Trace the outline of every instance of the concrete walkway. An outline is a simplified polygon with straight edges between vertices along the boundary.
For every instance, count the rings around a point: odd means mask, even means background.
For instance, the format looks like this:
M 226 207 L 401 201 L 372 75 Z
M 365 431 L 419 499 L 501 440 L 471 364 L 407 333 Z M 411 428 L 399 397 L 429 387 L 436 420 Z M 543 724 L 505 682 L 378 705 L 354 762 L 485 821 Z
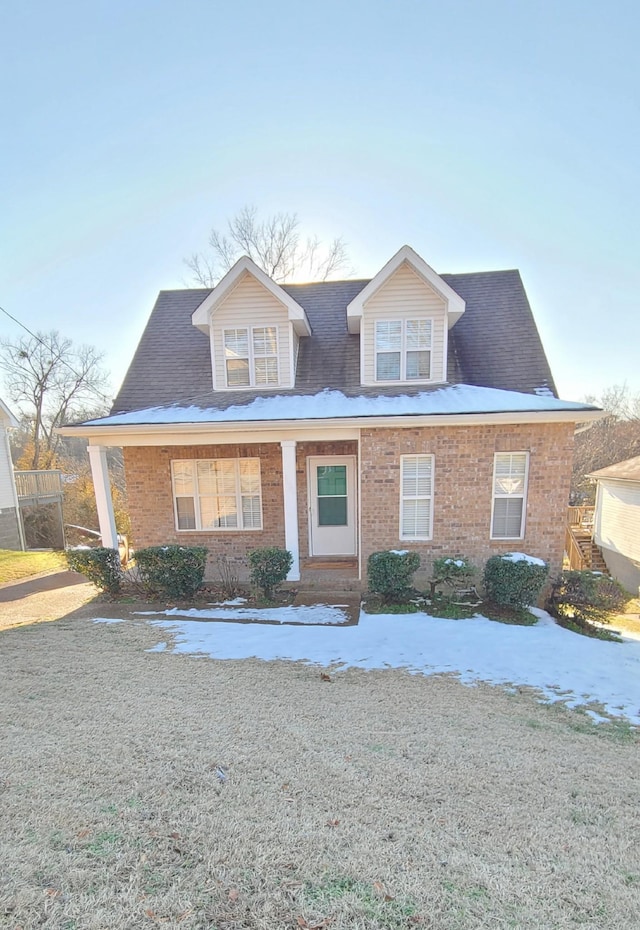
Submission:
M 23 625 L 46 621 L 56 620 L 76 610 L 96 596 L 96 588 L 80 574 L 70 571 L 59 571 L 3 585 L 0 589 L 0 630 Z

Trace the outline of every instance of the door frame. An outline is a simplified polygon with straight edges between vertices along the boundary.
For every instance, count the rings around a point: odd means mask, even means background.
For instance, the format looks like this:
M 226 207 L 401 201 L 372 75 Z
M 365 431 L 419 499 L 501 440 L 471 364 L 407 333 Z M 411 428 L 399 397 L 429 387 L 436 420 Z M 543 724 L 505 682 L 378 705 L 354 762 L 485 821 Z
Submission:
M 347 554 L 343 553 L 335 553 L 335 558 L 353 558 L 358 557 L 359 527 L 359 511 L 358 506 L 359 502 L 357 456 L 352 454 L 325 455 L 321 454 L 307 456 L 307 511 L 308 533 L 308 550 L 310 558 L 331 558 L 332 554 L 325 553 L 316 555 L 313 550 L 313 509 L 312 500 L 315 494 L 313 463 L 325 460 L 325 464 L 351 464 L 352 468 L 347 468 L 347 514 L 352 509 L 354 522 L 353 531 L 353 552 Z M 350 470 L 353 477 L 353 487 L 349 488 L 349 476 Z

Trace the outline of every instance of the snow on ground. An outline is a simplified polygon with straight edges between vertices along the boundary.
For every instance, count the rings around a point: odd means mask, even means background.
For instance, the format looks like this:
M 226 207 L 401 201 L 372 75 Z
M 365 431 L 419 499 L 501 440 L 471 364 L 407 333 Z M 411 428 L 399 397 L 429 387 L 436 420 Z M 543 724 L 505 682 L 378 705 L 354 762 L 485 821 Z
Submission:
M 169 644 L 160 643 L 153 649 L 210 656 L 217 659 L 240 659 L 254 657 L 265 660 L 285 659 L 338 668 L 355 667 L 366 669 L 404 668 L 419 674 L 455 673 L 465 685 L 481 681 L 504 685 L 530 686 L 540 690 L 548 701 L 561 701 L 570 706 L 599 703 L 613 716 L 623 716 L 640 725 L 640 642 L 628 640 L 621 644 L 583 637 L 559 627 L 544 611 L 535 610 L 540 622 L 531 627 L 503 625 L 480 616 L 467 620 L 436 619 L 423 613 L 407 615 L 369 615 L 362 611 L 358 626 L 304 625 L 281 619 L 282 626 L 241 623 L 202 622 L 211 611 L 168 611 L 150 615 L 164 618 L 150 621 L 158 630 L 173 634 Z M 309 608 L 273 609 L 282 619 Z M 232 611 L 239 620 L 238 614 L 249 612 L 244 609 Z
M 305 606 L 287 606 L 275 608 L 247 608 L 231 606 L 235 602 L 229 601 L 219 605 L 212 605 L 204 609 L 191 608 L 187 609 L 173 608 L 162 612 L 168 616 L 188 618 L 200 621 L 207 620 L 250 621 L 273 624 L 322 625 L 340 625 L 349 621 L 349 617 L 342 608 L 348 605 L 328 605 L 320 604 Z M 139 615 L 157 616 L 157 612 L 135 612 Z M 244 599 L 238 598 L 239 603 L 245 603 Z

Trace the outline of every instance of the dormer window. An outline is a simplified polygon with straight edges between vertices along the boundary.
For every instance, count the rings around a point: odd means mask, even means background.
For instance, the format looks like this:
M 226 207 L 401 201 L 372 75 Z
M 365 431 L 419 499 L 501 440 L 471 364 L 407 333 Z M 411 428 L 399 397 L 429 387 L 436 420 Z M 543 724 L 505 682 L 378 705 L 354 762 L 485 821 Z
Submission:
M 428 319 L 378 320 L 375 325 L 376 381 L 428 381 L 431 377 L 432 334 L 432 321 Z
M 276 326 L 227 329 L 223 331 L 226 380 L 226 387 L 273 386 L 279 385 L 278 358 L 278 335 Z

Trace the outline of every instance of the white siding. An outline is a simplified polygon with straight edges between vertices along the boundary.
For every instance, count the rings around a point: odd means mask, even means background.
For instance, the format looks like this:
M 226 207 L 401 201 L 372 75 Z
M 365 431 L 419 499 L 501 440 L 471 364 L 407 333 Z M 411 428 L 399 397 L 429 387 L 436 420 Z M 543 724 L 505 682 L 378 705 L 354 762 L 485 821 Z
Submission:
M 607 481 L 602 478 L 599 483 L 594 532 L 596 544 L 640 562 L 640 486 L 637 482 Z
M 0 425 L 0 509 L 9 508 L 15 508 L 15 502 L 13 468 L 8 447 L 8 439 L 4 425 Z
M 446 333 L 446 304 L 443 298 L 429 285 L 405 262 L 398 269 L 389 279 L 364 305 L 361 329 L 361 350 L 363 357 L 363 384 L 375 384 L 375 323 L 379 320 L 406 319 L 432 319 L 433 335 L 431 369 L 431 382 L 441 382 L 446 380 L 446 361 L 445 357 Z
M 292 380 L 295 384 L 295 373 L 296 375 L 298 357 L 300 344 L 300 338 L 293 328 L 291 324 L 289 328 L 291 333 L 291 337 L 293 342 L 293 364 L 294 368 L 293 373 Z
M 218 389 L 226 389 L 225 362 L 223 348 L 223 329 L 228 328 L 238 328 L 256 326 L 278 326 L 279 372 L 280 386 L 288 386 L 292 384 L 290 366 L 290 327 L 287 310 L 281 303 L 250 275 L 246 274 L 214 312 L 212 323 L 212 333 L 215 373 L 214 388 Z

